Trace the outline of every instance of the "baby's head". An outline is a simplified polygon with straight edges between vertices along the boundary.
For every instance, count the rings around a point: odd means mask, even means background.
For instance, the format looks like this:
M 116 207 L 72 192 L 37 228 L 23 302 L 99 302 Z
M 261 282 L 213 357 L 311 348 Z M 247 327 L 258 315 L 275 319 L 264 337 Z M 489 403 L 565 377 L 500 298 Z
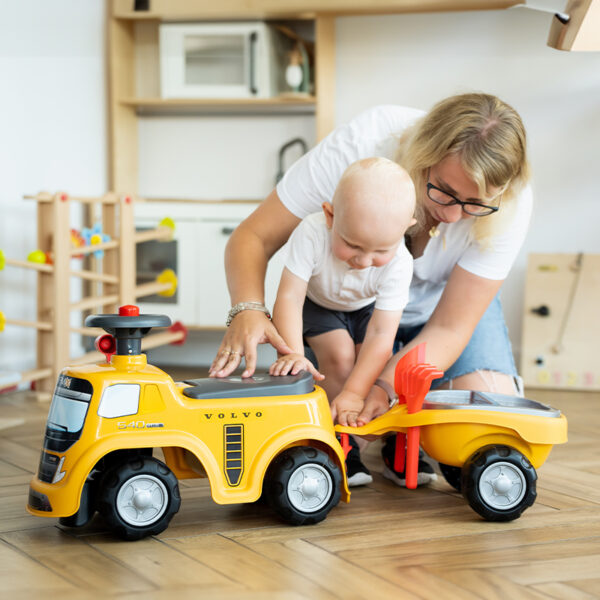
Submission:
M 384 158 L 368 158 L 356 162 L 350 165 L 341 177 L 331 203 L 325 202 L 323 206 L 328 228 L 332 230 L 332 247 L 334 255 L 354 268 L 381 267 L 392 259 L 408 228 L 414 223 L 415 191 L 413 183 L 407 172 L 395 162 Z

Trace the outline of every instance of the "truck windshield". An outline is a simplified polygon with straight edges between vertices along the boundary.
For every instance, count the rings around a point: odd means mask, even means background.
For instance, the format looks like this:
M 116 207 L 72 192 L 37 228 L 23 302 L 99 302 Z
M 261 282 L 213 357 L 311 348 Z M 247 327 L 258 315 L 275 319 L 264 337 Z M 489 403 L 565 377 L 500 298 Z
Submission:
M 61 452 L 66 450 L 79 439 L 83 426 L 93 391 L 91 384 L 86 380 L 69 377 L 61 375 L 55 389 L 46 425 L 45 447 L 50 450 Z

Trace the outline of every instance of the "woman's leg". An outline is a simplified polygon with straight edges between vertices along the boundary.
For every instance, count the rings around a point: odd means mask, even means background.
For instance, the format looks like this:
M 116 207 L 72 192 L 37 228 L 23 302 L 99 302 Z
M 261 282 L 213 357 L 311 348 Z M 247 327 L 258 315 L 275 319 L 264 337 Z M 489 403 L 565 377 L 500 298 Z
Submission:
M 477 370 L 473 372 L 457 377 L 438 386 L 436 389 L 447 389 L 476 391 L 493 392 L 508 395 L 518 395 L 517 383 L 515 377 L 502 373 L 494 371 Z
M 491 303 L 475 329 L 469 342 L 457 360 L 445 373 L 442 379 L 433 382 L 432 389 L 456 389 L 493 392 L 511 395 L 519 394 L 519 381 L 500 301 L 497 296 Z

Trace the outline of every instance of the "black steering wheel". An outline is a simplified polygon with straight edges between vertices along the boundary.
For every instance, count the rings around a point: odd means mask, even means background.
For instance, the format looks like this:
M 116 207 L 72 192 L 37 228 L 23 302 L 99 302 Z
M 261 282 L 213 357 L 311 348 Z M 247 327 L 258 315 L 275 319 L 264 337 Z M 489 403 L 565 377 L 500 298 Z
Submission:
M 139 307 L 131 305 L 121 306 L 118 314 L 110 314 L 90 315 L 85 320 L 85 326 L 90 327 L 100 327 L 116 339 L 116 355 L 136 355 L 141 353 L 141 339 L 154 327 L 169 327 L 172 323 L 170 318 L 166 315 L 146 314 L 139 315 Z

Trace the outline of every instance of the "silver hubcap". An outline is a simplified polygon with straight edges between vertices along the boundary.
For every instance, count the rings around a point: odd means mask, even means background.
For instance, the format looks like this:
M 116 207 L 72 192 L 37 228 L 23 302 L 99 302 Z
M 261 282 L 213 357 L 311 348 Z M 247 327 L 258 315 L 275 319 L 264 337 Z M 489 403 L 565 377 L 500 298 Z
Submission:
M 325 468 L 317 464 L 306 464 L 299 467 L 292 475 L 289 480 L 287 488 L 289 500 L 293 507 L 300 511 L 310 513 L 320 510 L 329 500 L 332 494 L 333 486 L 331 476 Z
M 156 477 L 149 475 L 138 475 L 126 481 L 122 486 L 117 496 L 116 507 L 121 518 L 127 523 L 134 526 L 147 526 L 157 521 L 164 513 L 168 504 L 168 493 L 164 484 Z
M 482 498 L 490 507 L 500 510 L 507 510 L 517 505 L 523 498 L 526 492 L 527 483 L 523 474 L 519 468 L 511 463 L 507 462 L 496 462 L 485 469 L 480 478 L 479 483 L 479 491 Z

